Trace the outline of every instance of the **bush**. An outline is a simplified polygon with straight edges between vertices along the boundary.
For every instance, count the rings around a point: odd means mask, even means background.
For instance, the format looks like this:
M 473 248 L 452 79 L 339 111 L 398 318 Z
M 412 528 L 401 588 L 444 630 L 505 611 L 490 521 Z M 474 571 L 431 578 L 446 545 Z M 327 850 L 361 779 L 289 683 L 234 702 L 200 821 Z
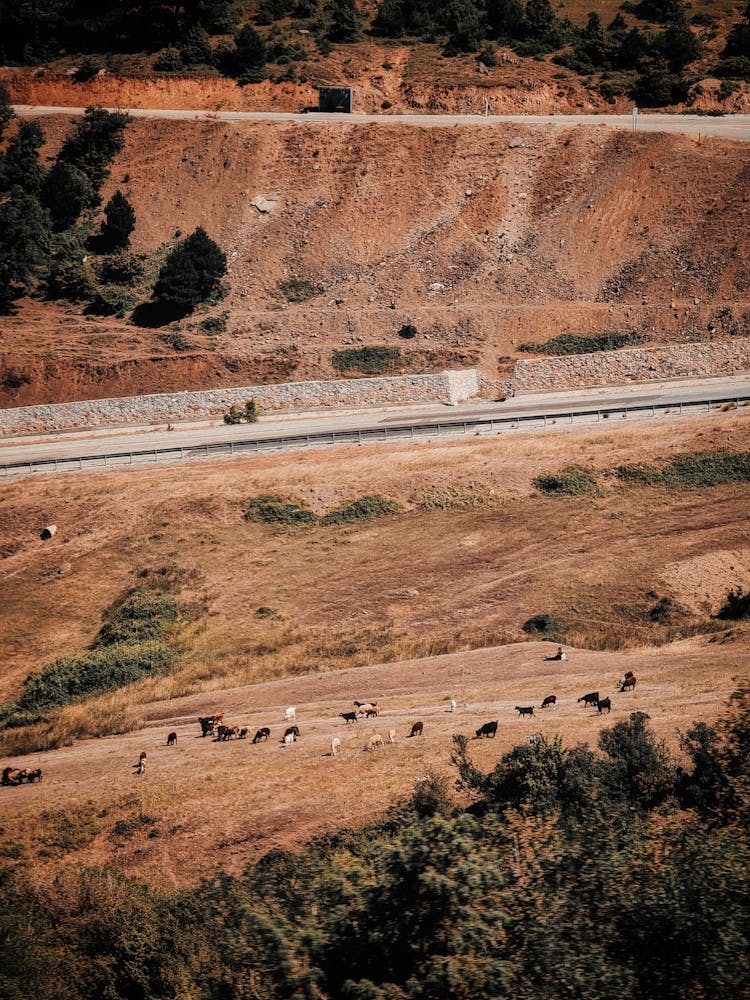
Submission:
M 402 365 L 405 360 L 398 349 L 380 346 L 334 351 L 332 359 L 334 368 L 341 373 L 356 372 L 367 375 L 375 375 L 384 374 Z
M 541 344 L 526 343 L 519 345 L 518 350 L 522 352 L 554 356 L 583 354 L 614 350 L 627 346 L 639 345 L 643 340 L 637 332 L 619 333 L 609 332 L 595 335 L 583 335 L 563 334 L 553 338 Z
M 73 164 L 58 162 L 52 168 L 46 178 L 41 193 L 41 200 L 49 212 L 55 231 L 62 231 L 73 226 L 83 211 L 96 205 L 98 198 L 97 190 L 85 173 Z
M 727 593 L 726 602 L 718 612 L 716 617 L 723 620 L 744 620 L 750 618 L 750 591 L 744 592 L 740 587 Z
M 551 614 L 546 613 L 542 613 L 533 616 L 524 622 L 522 629 L 525 633 L 535 638 L 542 638 L 545 640 L 553 642 L 563 642 L 565 637 L 564 634 L 564 627 L 557 617 Z
M 400 512 L 404 509 L 396 502 L 380 495 L 366 495 L 340 508 L 330 512 L 321 519 L 322 525 L 332 525 L 348 523 L 355 521 L 374 519 Z
M 416 328 L 413 324 L 405 324 L 400 328 L 398 332 L 398 336 L 404 339 L 412 339 L 416 337 L 418 332 Z
M 121 191 L 117 190 L 105 207 L 105 218 L 101 227 L 101 241 L 104 249 L 111 251 L 125 249 L 129 244 L 131 235 L 135 227 L 135 213 L 133 207 Z
M 207 317 L 200 322 L 199 327 L 205 333 L 211 336 L 217 336 L 226 332 L 228 315 L 226 312 L 218 316 Z
M 253 398 L 246 402 L 243 409 L 239 408 L 236 404 L 231 404 L 229 410 L 223 417 L 224 423 L 228 425 L 236 425 L 244 422 L 253 423 L 258 421 L 258 410 L 256 400 Z
M 73 73 L 73 80 L 77 83 L 88 82 L 98 75 L 103 68 L 102 62 L 97 58 L 90 56 L 85 56 Z
M 737 79 L 750 81 L 750 57 L 744 56 L 734 56 L 721 59 L 714 69 L 715 75 L 720 78 Z
M 145 268 L 143 259 L 131 253 L 120 251 L 100 260 L 97 265 L 97 276 L 100 282 L 106 284 L 120 285 L 128 287 L 136 285 L 145 276 Z
M 65 141 L 58 157 L 58 162 L 75 168 L 84 174 L 96 194 L 95 204 L 98 203 L 98 192 L 109 171 L 110 163 L 123 147 L 125 127 L 130 120 L 129 116 L 122 112 L 110 112 L 100 108 L 91 107 L 86 110 L 83 120 L 76 127 L 73 134 Z
M 171 627 L 177 622 L 179 614 L 177 603 L 172 595 L 162 591 L 143 588 L 138 588 L 114 604 L 105 616 L 105 622 L 95 641 L 95 646 L 106 646 L 126 642 L 143 642 L 149 640 L 165 640 Z
M 576 466 L 568 466 L 560 472 L 543 474 L 534 478 L 531 483 L 535 488 L 548 495 L 568 496 L 583 495 L 593 495 L 599 492 L 598 482 L 595 476 L 586 470 Z
M 155 61 L 152 68 L 157 72 L 168 72 L 175 73 L 184 70 L 184 65 L 180 51 L 173 47 L 169 47 L 164 50 Z
M 313 525 L 318 523 L 318 516 L 303 502 L 279 495 L 267 494 L 252 498 L 248 501 L 244 519 L 251 521 L 259 521 L 270 524 L 292 525 Z
M 297 278 L 292 278 L 287 280 L 279 282 L 278 287 L 287 300 L 291 302 L 302 302 L 320 295 L 324 290 L 322 286 L 309 280 Z
M 618 467 L 616 471 L 617 477 L 624 481 L 651 485 L 659 485 L 674 488 L 702 488 L 750 481 L 750 452 L 731 452 L 721 449 L 707 451 L 677 454 L 667 464 L 661 468 L 646 464 L 635 464 Z
M 226 257 L 214 242 L 200 226 L 172 251 L 161 270 L 153 292 L 153 311 L 157 314 L 156 319 L 163 322 L 186 315 L 198 304 L 217 292 L 222 277 L 226 272 Z

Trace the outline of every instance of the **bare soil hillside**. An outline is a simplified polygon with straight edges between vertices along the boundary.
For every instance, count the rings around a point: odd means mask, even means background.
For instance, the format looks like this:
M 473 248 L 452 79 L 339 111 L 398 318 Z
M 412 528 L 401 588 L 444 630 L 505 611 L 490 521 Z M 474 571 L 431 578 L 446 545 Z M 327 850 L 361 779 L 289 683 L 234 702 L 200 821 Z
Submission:
M 746 148 L 736 142 L 596 129 L 525 127 L 407 127 L 395 124 L 335 124 L 135 121 L 127 128 L 126 143 L 104 188 L 104 201 L 119 187 L 133 203 L 138 217 L 133 249 L 148 255 L 202 224 L 228 255 L 230 295 L 210 312 L 226 317 L 226 332 L 210 337 L 198 325 L 209 314 L 202 310 L 170 330 L 143 330 L 124 320 L 81 315 L 82 307 L 24 299 L 16 315 L 3 319 L 0 340 L 0 403 L 6 406 L 152 391 L 333 376 L 332 352 L 341 348 L 384 344 L 401 349 L 401 369 L 414 372 L 477 365 L 491 378 L 508 371 L 521 343 L 540 343 L 560 333 L 640 332 L 646 343 L 732 337 L 750 330 L 750 244 L 746 237 L 750 184 Z M 55 154 L 71 122 L 48 117 L 46 156 Z M 418 336 L 407 341 L 398 336 L 405 323 L 415 325 Z M 284 283 L 294 279 L 303 290 L 300 302 Z M 264 213 L 252 202 L 259 196 L 273 205 Z

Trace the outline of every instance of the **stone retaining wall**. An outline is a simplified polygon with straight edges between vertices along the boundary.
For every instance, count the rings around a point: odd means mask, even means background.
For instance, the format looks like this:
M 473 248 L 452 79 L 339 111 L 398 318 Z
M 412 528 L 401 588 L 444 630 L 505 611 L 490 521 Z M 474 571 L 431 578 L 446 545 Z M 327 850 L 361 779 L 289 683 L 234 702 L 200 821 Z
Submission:
M 731 341 L 684 344 L 650 348 L 636 348 L 561 357 L 547 357 L 516 362 L 512 383 L 514 394 L 547 390 L 560 390 L 692 377 L 714 377 L 750 371 L 750 337 Z
M 222 417 L 233 403 L 242 407 L 248 399 L 255 398 L 261 413 L 307 410 L 330 407 L 400 405 L 432 402 L 454 404 L 475 396 L 480 392 L 481 378 L 478 371 L 471 369 L 433 374 L 293 383 L 147 395 L 0 409 L 0 435 L 138 424 L 146 425 Z

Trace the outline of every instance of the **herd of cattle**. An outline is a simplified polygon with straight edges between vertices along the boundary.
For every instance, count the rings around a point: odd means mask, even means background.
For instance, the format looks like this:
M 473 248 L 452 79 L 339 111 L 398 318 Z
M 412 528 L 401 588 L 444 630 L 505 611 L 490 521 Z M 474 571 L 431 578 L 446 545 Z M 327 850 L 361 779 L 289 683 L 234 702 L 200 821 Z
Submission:
M 223 713 L 198 717 L 202 737 L 212 736 L 214 742 L 226 742 L 234 738 L 245 741 L 251 734 L 248 726 L 225 725 Z M 366 720 L 377 719 L 381 713 L 381 707 L 374 701 L 361 702 L 354 701 L 354 710 L 338 713 L 347 726 L 356 724 L 361 717 Z M 42 769 L 20 769 L 9 766 L 3 770 L 0 785 L 9 786 L 42 781 Z M 296 723 L 296 708 L 291 706 L 286 709 L 284 715 L 287 726 L 280 739 L 282 746 L 287 747 L 300 740 L 300 730 Z M 604 711 L 611 712 L 611 697 L 600 698 L 598 690 L 582 695 L 576 703 L 595 708 L 600 716 Z M 379 733 L 371 734 L 363 750 L 370 751 L 396 742 L 396 729 L 390 728 L 386 737 Z M 475 733 L 475 739 L 497 737 L 498 719 L 483 724 Z M 617 689 L 622 692 L 635 690 L 637 680 L 631 670 L 618 680 Z M 271 727 L 263 726 L 253 734 L 251 744 L 257 744 L 268 741 L 271 736 Z M 518 718 L 535 717 L 535 705 L 516 705 L 515 709 Z M 422 736 L 424 732 L 424 722 L 416 721 L 411 726 L 407 738 Z M 146 772 L 147 754 L 143 751 L 133 768 L 138 775 Z M 539 708 L 543 710 L 557 706 L 557 695 L 551 694 L 543 698 Z M 330 756 L 336 756 L 341 748 L 341 739 L 335 735 L 331 740 Z M 542 732 L 536 732 L 525 737 L 530 744 L 538 743 L 542 738 Z M 177 732 L 171 732 L 167 738 L 167 746 L 175 746 L 177 742 Z M 457 707 L 455 699 L 450 699 L 448 711 L 454 713 Z

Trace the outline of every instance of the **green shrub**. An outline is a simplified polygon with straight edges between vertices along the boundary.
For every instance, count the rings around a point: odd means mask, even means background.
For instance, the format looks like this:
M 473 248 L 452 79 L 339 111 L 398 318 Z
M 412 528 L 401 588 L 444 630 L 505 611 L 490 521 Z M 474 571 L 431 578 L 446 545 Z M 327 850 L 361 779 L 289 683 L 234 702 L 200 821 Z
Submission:
M 255 399 L 252 398 L 245 403 L 244 409 L 239 408 L 236 404 L 231 404 L 229 410 L 224 416 L 224 423 L 228 425 L 236 425 L 244 422 L 253 423 L 258 421 L 258 407 Z
M 526 634 L 536 638 L 542 638 L 549 641 L 556 642 L 564 642 L 564 627 L 557 617 L 548 613 L 541 613 L 531 617 L 524 622 L 522 629 Z
M 293 302 L 302 302 L 320 295 L 324 290 L 322 286 L 309 280 L 297 278 L 292 278 L 278 283 L 279 289 L 288 301 Z
M 719 611 L 716 617 L 723 620 L 742 620 L 750 618 L 750 591 L 745 592 L 740 587 L 729 592 L 725 603 Z
M 96 268 L 99 281 L 104 284 L 118 285 L 130 287 L 142 280 L 145 274 L 145 266 L 142 258 L 125 250 L 120 251 L 101 258 Z
M 153 291 L 153 304 L 138 308 L 133 317 L 135 322 L 144 325 L 160 325 L 167 321 L 181 317 L 192 311 L 196 305 L 209 299 L 216 291 L 226 270 L 226 257 L 215 242 L 211 239 L 202 227 L 198 227 L 193 233 L 175 247 L 163 265 Z
M 131 235 L 135 227 L 136 216 L 133 207 L 121 191 L 117 190 L 105 207 L 105 219 L 101 225 L 101 234 L 100 239 L 103 247 L 108 250 L 122 250 L 129 245 Z
M 158 56 L 153 65 L 153 69 L 157 72 L 175 73 L 181 71 L 185 68 L 180 51 L 176 48 L 168 47 Z
M 318 523 L 318 516 L 304 503 L 287 497 L 271 494 L 266 494 L 251 498 L 248 502 L 245 514 L 245 519 L 251 521 L 259 521 L 270 524 L 293 525 L 313 525 Z
M 636 464 L 620 466 L 616 469 L 616 474 L 622 481 L 652 485 L 657 485 L 674 488 L 701 488 L 750 481 L 750 452 L 731 452 L 721 449 L 698 452 L 682 453 L 675 456 L 661 468 L 646 464 Z
M 208 317 L 202 320 L 199 325 L 200 329 L 205 333 L 211 336 L 217 336 L 226 332 L 228 315 L 227 313 L 222 313 L 221 315 Z
M 177 603 L 171 594 L 161 591 L 143 588 L 139 588 L 114 604 L 105 616 L 105 622 L 94 643 L 95 647 L 106 646 L 123 643 L 143 642 L 149 640 L 162 640 L 166 638 L 172 626 L 177 622 L 179 615 Z
M 379 495 L 366 495 L 340 508 L 330 512 L 321 519 L 321 523 L 325 525 L 343 524 L 355 521 L 375 519 L 402 511 L 401 505 L 394 501 Z
M 418 332 L 416 327 L 412 324 L 405 324 L 398 330 L 398 336 L 404 339 L 412 339 L 416 337 Z
M 668 597 L 662 597 L 649 611 L 648 615 L 650 620 L 658 624 L 668 624 L 672 615 L 673 609 L 673 601 Z
M 599 492 L 598 482 L 595 476 L 586 470 L 576 466 L 569 466 L 557 473 L 547 473 L 536 477 L 532 480 L 532 484 L 535 488 L 548 495 L 570 496 L 581 495 L 593 495 Z
M 193 350 L 195 345 L 180 331 L 174 331 L 160 336 L 160 340 L 167 346 L 179 353 L 183 353 Z
M 541 344 L 535 344 L 527 343 L 519 345 L 518 350 L 521 352 L 555 356 L 583 354 L 614 350 L 627 346 L 633 346 L 641 343 L 642 339 L 637 332 L 622 333 L 609 332 L 596 335 L 584 335 L 562 334 Z
M 335 369 L 342 373 L 356 372 L 367 375 L 378 375 L 387 373 L 403 365 L 405 360 L 398 349 L 382 346 L 372 346 L 356 349 L 347 349 L 333 352 L 332 362 Z

